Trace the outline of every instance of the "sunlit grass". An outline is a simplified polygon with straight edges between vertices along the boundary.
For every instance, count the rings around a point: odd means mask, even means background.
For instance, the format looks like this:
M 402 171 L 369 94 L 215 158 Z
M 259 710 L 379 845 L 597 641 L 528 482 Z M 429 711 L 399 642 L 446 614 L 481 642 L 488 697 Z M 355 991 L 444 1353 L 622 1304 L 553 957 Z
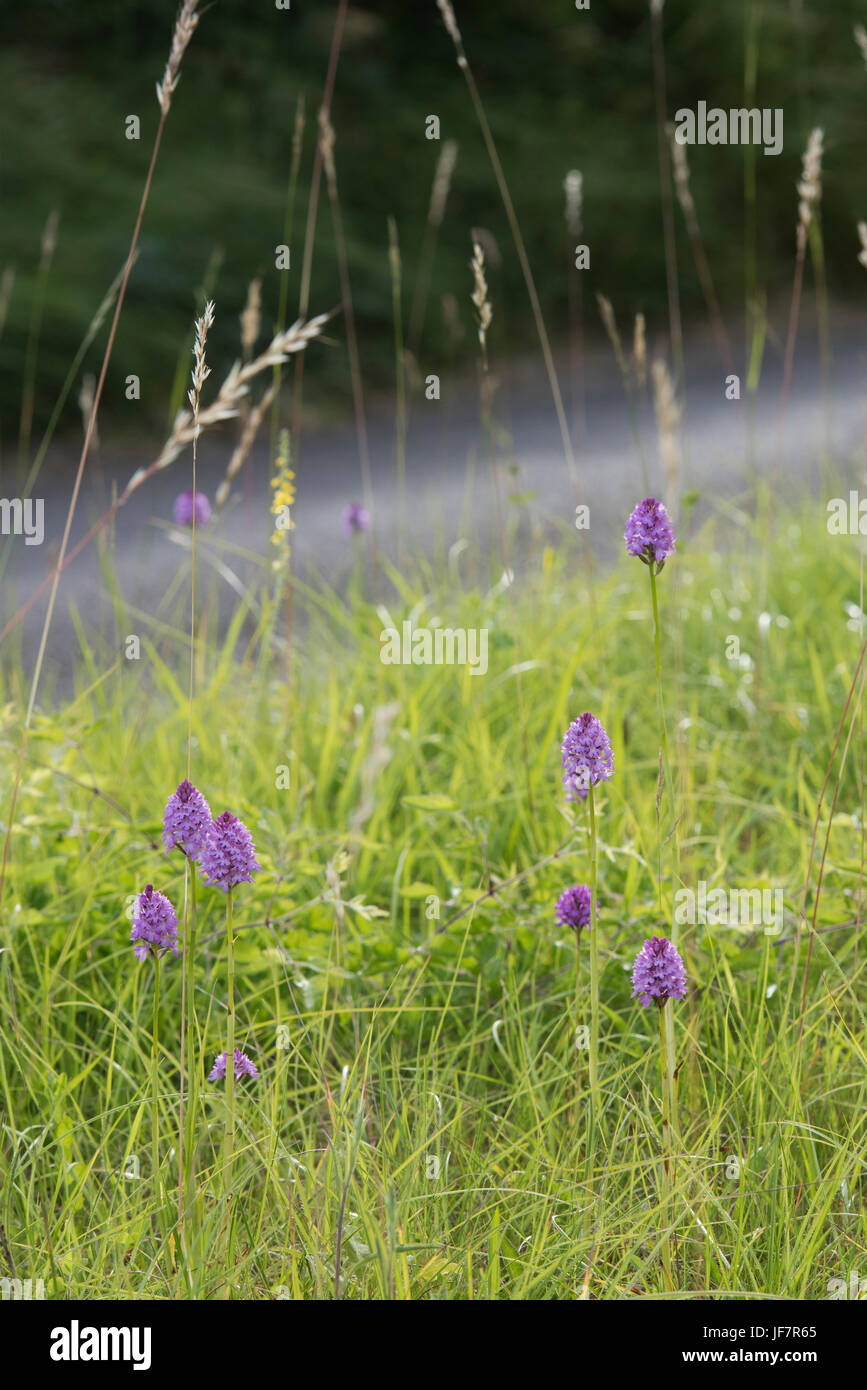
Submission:
M 237 1094 L 237 1297 L 521 1298 L 666 1296 L 660 1251 L 673 1230 L 677 1289 L 684 1295 L 816 1298 L 865 1259 L 863 1183 L 867 1087 L 863 949 L 859 950 L 861 842 L 856 738 L 843 768 L 824 875 L 801 1040 L 799 1007 L 819 858 L 808 859 L 818 799 L 859 655 L 857 538 L 829 537 L 821 510 L 781 517 L 761 546 L 745 513 L 731 507 L 679 545 L 660 580 L 664 676 L 678 799 L 681 882 L 736 888 L 783 887 L 787 912 L 781 939 L 747 927 L 680 927 L 692 994 L 674 1010 L 683 1145 L 671 1209 L 661 1210 L 657 1017 L 631 1000 L 630 966 L 644 938 L 669 929 L 673 865 L 664 822 L 661 883 L 657 824 L 658 744 L 649 595 L 644 566 L 624 558 L 586 594 L 583 566 L 566 544 L 531 552 L 511 596 L 495 584 L 466 589 L 416 556 L 384 600 L 392 619 L 489 629 L 489 670 L 483 678 L 450 666 L 386 666 L 379 660 L 383 617 L 354 584 L 348 598 L 298 585 L 291 692 L 286 684 L 282 620 L 268 581 L 216 636 L 217 579 L 202 569 L 191 775 L 217 814 L 228 806 L 251 826 L 263 872 L 235 894 L 237 1039 L 262 1072 Z M 113 637 L 81 631 L 76 696 L 34 718 L 12 839 L 0 959 L 3 1257 L 18 1278 L 45 1278 L 47 1297 L 217 1296 L 222 1280 L 217 1189 L 223 1124 L 220 1087 L 207 1087 L 198 1124 L 197 1245 L 185 1260 L 172 1210 L 162 1236 L 148 1187 L 151 972 L 133 961 L 125 903 L 149 881 L 180 904 L 184 869 L 159 846 L 162 806 L 186 771 L 188 637 L 182 552 L 176 594 L 152 620 L 138 614 L 142 658 L 123 658 L 124 611 Z M 553 922 L 557 893 L 589 875 L 587 819 L 561 800 L 558 742 L 567 722 L 586 707 L 599 716 L 613 740 L 616 775 L 599 790 L 602 1125 L 592 1172 L 586 1154 L 587 1057 L 573 1046 L 576 946 Z M 224 895 L 200 889 L 197 1001 L 207 1068 L 224 1045 Z M 181 968 L 166 961 L 161 980 L 161 1147 L 167 1189 L 176 1188 Z M 14 772 L 25 676 L 10 659 L 3 664 L 0 758 L 7 787 Z M 521 656 L 533 805 L 530 818 L 515 689 L 515 635 Z M 587 938 L 579 967 L 590 1019 Z M 756 595 L 768 559 L 764 616 Z

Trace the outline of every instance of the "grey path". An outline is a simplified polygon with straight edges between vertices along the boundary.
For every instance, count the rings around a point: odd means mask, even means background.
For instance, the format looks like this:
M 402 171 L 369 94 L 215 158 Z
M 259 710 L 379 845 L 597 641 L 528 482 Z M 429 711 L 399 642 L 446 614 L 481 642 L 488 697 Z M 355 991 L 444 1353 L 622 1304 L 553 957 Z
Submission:
M 426 549 L 443 551 L 461 538 L 477 557 L 494 543 L 495 502 L 474 383 L 444 381 L 439 402 L 416 398 L 411 409 L 407 457 L 407 525 L 411 538 Z M 836 314 L 830 424 L 823 404 L 815 328 L 806 314 L 800 335 L 785 429 L 781 482 L 792 495 L 806 488 L 818 494 L 822 453 L 830 431 L 834 460 L 853 488 L 858 486 L 867 394 L 867 313 Z M 573 523 L 576 496 L 569 477 L 548 385 L 537 355 L 503 373 L 496 396 L 504 493 L 535 493 L 529 513 L 564 544 L 577 543 Z M 610 352 L 599 349 L 586 362 L 586 437 L 576 441 L 580 499 L 591 506 L 591 528 L 585 539 L 604 560 L 618 543 L 626 513 L 646 491 L 619 374 Z M 683 434 L 683 486 L 703 493 L 698 515 L 717 498 L 743 493 L 752 476 L 747 444 L 745 375 L 741 363 L 742 400 L 725 400 L 724 371 L 710 344 L 698 338 L 688 341 Z M 340 531 L 341 508 L 362 495 L 354 429 L 350 424 L 301 438 L 293 544 L 296 572 L 308 580 L 320 575 L 338 587 L 350 569 L 352 548 Z M 190 485 L 190 458 L 188 453 L 142 488 L 115 519 L 114 538 L 122 594 L 134 610 L 152 615 L 186 557 L 167 531 L 174 497 Z M 3 623 L 44 577 L 58 551 L 77 462 L 76 444 L 68 442 L 52 449 L 35 494 L 45 498 L 45 543 L 27 548 L 20 537 L 0 540 L 10 551 L 0 594 Z M 64 573 L 49 645 L 49 683 L 62 677 L 78 649 L 68 610 L 71 600 L 93 628 L 105 630 L 111 604 L 101 572 L 96 542 Z M 381 407 L 370 413 L 369 430 L 378 541 L 391 555 L 397 554 L 398 507 L 393 412 Z M 242 477 L 217 532 L 230 542 L 262 554 L 266 549 L 269 498 L 266 451 L 255 452 L 251 473 Z M 72 544 L 105 508 L 113 479 L 121 489 L 136 468 L 151 461 L 160 443 L 117 458 L 107 444 L 90 466 L 73 525 Z M 777 452 L 777 416 L 783 354 L 779 340 L 767 346 L 755 417 L 755 466 L 770 474 Z M 224 472 L 232 439 L 203 436 L 198 485 L 212 496 Z M 663 490 L 652 409 L 645 404 L 640 426 L 650 491 Z M 46 605 L 40 600 L 23 623 L 23 662 L 30 670 Z M 244 583 L 255 571 L 241 556 L 225 557 Z M 569 363 L 560 359 L 559 370 L 569 403 Z M 474 462 L 472 487 L 468 490 L 468 460 Z M 9 495 L 9 481 L 0 484 L 0 495 Z

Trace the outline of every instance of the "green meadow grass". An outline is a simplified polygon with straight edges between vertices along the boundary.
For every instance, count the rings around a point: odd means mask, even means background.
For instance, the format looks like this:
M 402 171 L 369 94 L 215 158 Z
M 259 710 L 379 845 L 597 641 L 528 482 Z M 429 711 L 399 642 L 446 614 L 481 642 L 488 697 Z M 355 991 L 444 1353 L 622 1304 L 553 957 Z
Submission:
M 858 538 L 830 537 L 819 507 L 779 516 L 761 536 L 747 511 L 727 503 L 700 530 L 686 525 L 661 578 L 664 686 L 678 801 L 676 831 L 666 795 L 657 803 L 659 743 L 647 568 L 625 557 L 589 582 L 575 537 L 530 550 L 510 591 L 416 557 L 388 575 L 390 618 L 489 630 L 488 674 L 444 666 L 388 666 L 379 661 L 383 616 L 359 569 L 344 598 L 323 585 L 295 585 L 296 634 L 287 653 L 282 605 L 269 575 L 217 635 L 218 580 L 201 582 L 191 775 L 216 814 L 228 807 L 251 827 L 263 872 L 235 892 L 237 1040 L 262 1073 L 239 1087 L 234 1295 L 239 1298 L 514 1299 L 667 1297 L 661 1250 L 673 1237 L 676 1297 L 826 1299 L 829 1281 L 867 1270 L 864 1198 L 867 1043 L 861 914 L 863 775 L 857 691 L 835 756 L 835 738 L 860 655 Z M 161 972 L 160 1199 L 149 1168 L 152 969 L 133 960 L 125 907 L 149 881 L 183 906 L 184 863 L 160 848 L 162 807 L 187 770 L 188 561 L 184 560 L 158 614 L 129 620 L 117 599 L 114 634 L 94 635 L 82 621 L 74 694 L 35 716 L 12 835 L 0 958 L 0 1258 L 9 1276 L 44 1281 L 46 1298 L 218 1298 L 224 1285 L 219 1196 L 223 1089 L 204 1083 L 197 1118 L 197 1181 L 184 1252 L 176 1207 L 181 961 L 165 961 Z M 682 1143 L 670 1205 L 660 1201 L 660 1072 L 656 1014 L 631 999 L 631 963 L 646 936 L 670 933 L 677 873 L 683 886 L 784 889 L 786 918 L 779 938 L 749 927 L 680 927 L 691 992 L 674 1010 Z M 587 1052 L 575 1046 L 576 1010 L 589 1023 L 588 943 L 557 927 L 553 907 L 564 886 L 590 878 L 587 812 L 562 800 L 559 741 L 569 721 L 586 708 L 602 719 L 615 747 L 615 776 L 598 791 L 602 1113 L 593 1163 L 587 1145 Z M 225 896 L 200 887 L 196 1001 L 204 1073 L 225 1045 Z M 27 688 L 11 642 L 0 668 L 0 768 L 11 787 Z M 833 813 L 802 1011 L 810 931 L 831 804 Z M 124 659 L 123 633 L 142 632 L 141 660 Z M 521 667 L 525 729 L 518 715 L 516 659 Z

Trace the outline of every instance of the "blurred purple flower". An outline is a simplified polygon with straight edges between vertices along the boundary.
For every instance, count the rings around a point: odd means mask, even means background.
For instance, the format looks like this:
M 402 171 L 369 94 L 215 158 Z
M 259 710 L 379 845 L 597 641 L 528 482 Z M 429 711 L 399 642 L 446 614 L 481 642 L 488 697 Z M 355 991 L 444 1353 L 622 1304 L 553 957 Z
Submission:
M 178 921 L 176 912 L 169 899 L 149 884 L 136 899 L 132 917 L 131 941 L 135 943 L 134 953 L 140 961 L 146 960 L 149 955 L 161 956 L 171 949 L 177 956 L 178 950 Z
M 174 519 L 177 524 L 192 527 L 194 519 L 197 528 L 206 525 L 211 515 L 211 505 L 206 495 L 197 489 L 195 494 L 191 491 L 184 492 L 176 498 L 173 508 Z
M 360 503 L 354 502 L 346 507 L 343 511 L 341 519 L 342 528 L 345 534 L 349 536 L 368 530 L 370 525 L 370 516 L 368 512 Z
M 188 779 L 184 779 L 173 794 L 169 798 L 164 811 L 163 842 L 168 853 L 177 845 L 185 854 L 194 858 L 198 857 L 210 830 L 212 822 L 211 811 L 205 798 Z
M 571 927 L 579 933 L 585 927 L 590 925 L 591 917 L 591 890 L 586 884 L 576 884 L 563 892 L 559 897 L 556 908 L 556 917 L 559 925 Z
M 638 996 L 643 1006 L 648 1008 L 653 1001 L 661 1007 L 671 998 L 678 1000 L 685 998 L 687 983 L 685 971 L 682 960 L 677 950 L 667 938 L 654 937 L 646 941 L 637 955 L 633 970 L 633 997 Z
M 245 1075 L 258 1079 L 259 1073 L 254 1064 L 244 1052 L 235 1047 L 234 1052 L 234 1072 L 236 1080 L 241 1080 Z M 225 1079 L 226 1073 L 226 1051 L 217 1056 L 208 1078 L 211 1082 Z
M 585 799 L 590 786 L 611 778 L 614 768 L 613 755 L 609 738 L 600 721 L 591 714 L 585 712 L 572 721 L 563 738 L 561 747 L 563 774 L 563 783 L 567 800 Z
M 212 823 L 199 855 L 200 864 L 204 881 L 227 892 L 239 883 L 252 881 L 253 874 L 258 872 L 261 867 L 255 857 L 255 849 L 250 832 L 244 824 L 226 810 Z
M 664 504 L 651 497 L 637 504 L 628 518 L 624 535 L 628 554 L 639 558 L 646 564 L 656 563 L 658 573 L 667 558 L 675 552 L 675 538 L 670 517 Z

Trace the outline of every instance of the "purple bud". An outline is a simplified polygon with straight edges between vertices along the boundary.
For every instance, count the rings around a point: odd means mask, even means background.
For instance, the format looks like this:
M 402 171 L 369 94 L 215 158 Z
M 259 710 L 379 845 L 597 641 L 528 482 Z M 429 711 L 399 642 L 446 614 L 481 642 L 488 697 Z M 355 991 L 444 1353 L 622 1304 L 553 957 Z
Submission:
M 173 516 L 176 524 L 192 527 L 194 519 L 197 528 L 206 525 L 211 516 L 211 505 L 206 495 L 196 489 L 196 493 L 189 491 L 181 494 L 176 498 L 173 508 Z
M 585 799 L 590 786 L 611 778 L 614 768 L 613 755 L 609 738 L 600 721 L 591 714 L 585 712 L 572 722 L 564 735 L 561 747 L 563 774 L 563 783 L 567 800 Z
M 212 823 L 199 855 L 202 874 L 204 881 L 227 892 L 239 883 L 252 881 L 253 875 L 262 868 L 255 857 L 255 849 L 250 832 L 244 824 L 226 810 Z
M 198 857 L 212 825 L 211 811 L 205 798 L 186 778 L 169 798 L 165 808 L 163 830 L 163 843 L 168 853 L 177 845 L 185 854 L 194 858 Z
M 667 558 L 675 552 L 675 538 L 670 517 L 664 504 L 651 497 L 640 502 L 633 510 L 627 522 L 624 536 L 628 554 L 639 558 L 646 564 L 656 563 L 658 573 Z
M 685 997 L 687 984 L 685 971 L 682 960 L 677 950 L 667 938 L 654 937 L 646 941 L 637 955 L 633 970 L 633 997 L 638 996 L 643 1006 L 648 1008 L 653 1001 L 662 1007 L 669 998 L 680 1000 Z
M 559 897 L 556 908 L 556 917 L 559 925 L 571 927 L 579 933 L 585 927 L 590 926 L 591 916 L 591 890 L 586 884 L 576 884 L 563 892 Z
M 234 1052 L 234 1072 L 236 1080 L 241 1080 L 245 1075 L 258 1079 L 259 1073 L 254 1064 L 244 1052 L 235 1047 Z M 226 1051 L 216 1057 L 215 1062 L 208 1078 L 211 1082 L 225 1079 L 226 1073 Z
M 142 962 L 151 954 L 158 958 L 170 950 L 178 954 L 178 921 L 176 912 L 170 901 L 151 885 L 147 885 L 145 890 L 137 896 L 133 912 L 130 940 L 135 943 L 134 954 Z
M 349 536 L 368 530 L 370 525 L 370 516 L 368 512 L 360 503 L 354 502 L 346 507 L 342 514 L 341 523 L 344 533 Z

